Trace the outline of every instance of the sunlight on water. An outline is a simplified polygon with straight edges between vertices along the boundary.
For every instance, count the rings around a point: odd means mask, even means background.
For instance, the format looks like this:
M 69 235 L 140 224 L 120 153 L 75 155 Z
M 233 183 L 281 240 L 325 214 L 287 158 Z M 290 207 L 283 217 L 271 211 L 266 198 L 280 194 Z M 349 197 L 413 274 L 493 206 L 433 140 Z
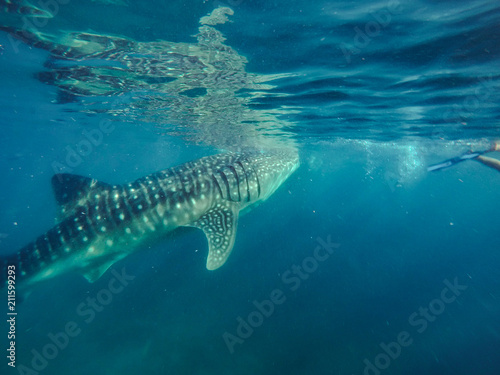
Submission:
M 226 23 L 233 12 L 230 8 L 220 7 L 201 19 L 196 43 L 175 43 L 166 41 L 142 42 L 112 36 L 73 31 L 52 35 L 34 30 L 30 33 L 24 30 L 22 35 L 29 43 L 51 51 L 54 60 L 51 71 L 41 73 L 39 77 L 42 81 L 58 87 L 65 94 L 65 100 L 73 100 L 72 97 L 117 97 L 111 104 L 111 108 L 94 109 L 91 100 L 86 111 L 90 113 L 108 113 L 126 121 L 149 124 L 152 131 L 179 136 L 196 143 L 223 148 L 227 150 L 248 147 L 260 148 L 293 145 L 291 134 L 286 129 L 293 125 L 284 117 L 297 112 L 288 108 L 257 109 L 250 107 L 251 102 L 261 98 L 284 97 L 286 94 L 275 94 L 271 91 L 276 87 L 268 82 L 293 76 L 293 74 L 276 74 L 264 75 L 245 72 L 247 59 L 225 43 L 223 34 L 212 26 Z

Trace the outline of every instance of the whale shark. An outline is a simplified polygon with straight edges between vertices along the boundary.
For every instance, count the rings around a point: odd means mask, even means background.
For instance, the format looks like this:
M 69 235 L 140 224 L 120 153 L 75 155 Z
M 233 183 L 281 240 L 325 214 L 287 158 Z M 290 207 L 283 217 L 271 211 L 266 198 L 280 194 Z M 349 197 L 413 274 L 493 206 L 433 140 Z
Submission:
M 16 284 L 31 285 L 67 272 L 76 271 L 84 275 L 89 282 L 94 282 L 115 263 L 151 241 L 157 241 L 167 233 L 179 227 L 188 226 L 199 228 L 205 233 L 208 243 L 207 270 L 214 270 L 222 266 L 228 258 L 234 246 L 239 213 L 269 198 L 300 165 L 297 150 L 287 150 L 259 151 L 218 154 L 206 157 L 155 173 L 126 184 L 114 185 L 86 177 L 67 173 L 57 174 L 52 177 L 52 185 L 56 200 L 60 208 L 60 220 L 55 226 L 15 253 L 2 257 L 0 286 L 6 285 L 8 269 L 16 269 Z

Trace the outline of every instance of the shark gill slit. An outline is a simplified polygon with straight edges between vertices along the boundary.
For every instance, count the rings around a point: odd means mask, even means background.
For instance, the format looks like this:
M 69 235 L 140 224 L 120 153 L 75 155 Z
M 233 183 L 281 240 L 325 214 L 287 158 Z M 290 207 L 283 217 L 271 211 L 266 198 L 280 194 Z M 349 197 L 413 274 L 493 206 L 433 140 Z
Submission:
M 214 174 L 212 174 L 212 178 L 214 183 L 214 186 L 216 186 L 218 190 L 221 197 L 223 197 L 222 190 L 217 180 L 217 179 Z
M 227 193 L 227 200 L 232 201 L 233 201 L 230 190 L 229 182 L 225 173 L 221 170 L 219 173 L 226 187 Z
M 229 165 L 228 167 L 230 171 L 234 174 L 236 182 L 237 191 L 238 193 L 238 197 L 237 201 L 240 202 L 241 202 L 240 184 L 240 180 L 237 172 L 233 165 Z
M 258 174 L 254 167 L 250 163 L 250 166 L 252 169 L 254 173 L 257 185 L 257 190 L 258 188 L 257 194 L 257 198 L 259 198 L 261 194 L 261 187 L 259 179 Z
M 235 163 L 240 166 L 243 172 L 245 183 L 246 181 L 246 189 L 247 195 L 246 202 L 250 202 L 251 197 L 250 196 L 250 190 L 248 177 L 249 177 L 247 172 L 244 167 L 242 163 L 239 160 Z

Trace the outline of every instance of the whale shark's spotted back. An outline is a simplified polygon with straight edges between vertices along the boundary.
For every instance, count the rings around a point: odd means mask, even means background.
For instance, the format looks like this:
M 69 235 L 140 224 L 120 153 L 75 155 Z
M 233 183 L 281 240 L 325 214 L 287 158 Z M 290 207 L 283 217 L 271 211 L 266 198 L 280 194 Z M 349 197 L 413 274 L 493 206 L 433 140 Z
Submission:
M 208 240 L 209 248 L 206 268 L 213 270 L 224 264 L 233 248 L 238 218 L 240 210 L 266 199 L 298 168 L 298 156 L 296 151 L 281 151 L 220 154 L 206 157 L 149 175 L 124 185 L 111 185 L 89 178 L 68 174 L 58 174 L 53 177 L 52 183 L 57 202 L 60 206 L 61 221 L 47 232 L 15 253 L 2 259 L 1 285 L 5 284 L 8 265 L 15 266 L 18 277 L 32 283 L 49 278 L 70 270 L 77 270 L 83 273 L 90 282 L 96 280 L 114 263 L 134 250 L 143 242 L 161 237 L 165 233 L 180 226 L 194 226 L 203 230 Z

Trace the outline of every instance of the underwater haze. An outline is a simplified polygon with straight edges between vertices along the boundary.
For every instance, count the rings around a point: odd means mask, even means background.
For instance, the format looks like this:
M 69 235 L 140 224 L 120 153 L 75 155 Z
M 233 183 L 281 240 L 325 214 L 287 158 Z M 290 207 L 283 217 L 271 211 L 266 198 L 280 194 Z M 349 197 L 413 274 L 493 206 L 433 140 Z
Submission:
M 124 184 L 153 173 L 218 153 L 260 153 L 283 148 L 299 153 L 300 166 L 268 199 L 239 217 L 234 249 L 224 265 L 215 270 L 207 270 L 208 241 L 202 230 L 184 225 L 114 263 L 93 283 L 72 269 L 33 286 L 28 292 L 16 285 L 15 315 L 9 315 L 7 287 L 0 290 L 3 315 L 1 374 L 43 375 L 80 374 L 317 375 L 468 374 L 495 375 L 500 374 L 500 172 L 473 160 L 459 160 L 469 151 L 482 152 L 500 139 L 500 2 L 492 0 L 461 1 L 395 0 L 372 1 L 306 0 L 46 0 L 0 1 L 0 175 L 0 257 L 3 262 L 63 219 L 50 182 L 54 174 L 69 173 L 111 184 Z M 427 166 L 450 159 L 451 167 L 429 172 Z M 500 160 L 500 151 L 487 154 Z

